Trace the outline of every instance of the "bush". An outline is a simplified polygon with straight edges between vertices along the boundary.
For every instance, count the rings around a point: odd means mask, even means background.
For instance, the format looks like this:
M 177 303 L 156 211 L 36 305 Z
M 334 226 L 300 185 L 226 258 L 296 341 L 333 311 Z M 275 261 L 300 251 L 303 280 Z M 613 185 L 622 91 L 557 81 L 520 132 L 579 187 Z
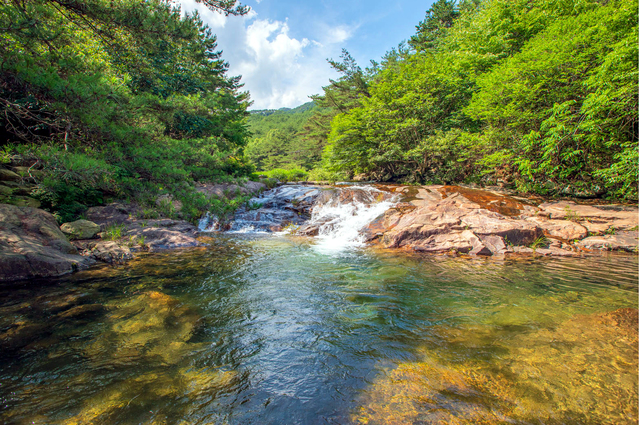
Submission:
M 263 173 L 270 178 L 276 178 L 282 182 L 299 181 L 306 181 L 307 179 L 308 173 L 301 169 L 272 169 L 274 170 L 267 171 Z
M 325 169 L 321 168 L 316 168 L 308 172 L 307 180 L 312 181 L 323 181 L 334 182 L 338 181 L 347 180 L 347 177 L 342 173 L 329 171 Z

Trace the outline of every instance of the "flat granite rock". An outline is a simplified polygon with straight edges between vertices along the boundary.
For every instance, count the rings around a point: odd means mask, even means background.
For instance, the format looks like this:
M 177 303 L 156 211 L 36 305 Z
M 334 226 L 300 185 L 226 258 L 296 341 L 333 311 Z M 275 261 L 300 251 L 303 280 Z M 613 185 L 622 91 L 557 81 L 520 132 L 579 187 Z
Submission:
M 34 208 L 0 204 L 0 270 L 0 281 L 9 281 L 33 278 L 58 276 L 89 267 L 95 260 L 78 255 L 76 248 L 71 245 L 59 228 L 54 217 L 50 213 Z
M 582 240 L 578 243 L 582 248 L 590 249 L 619 250 L 633 252 L 637 252 L 639 241 L 638 231 L 620 231 L 615 234 L 589 237 Z
M 605 249 L 634 251 L 638 249 L 637 231 L 638 221 L 638 207 L 631 205 L 584 205 L 566 201 L 545 203 L 538 206 L 528 204 L 525 199 L 511 197 L 487 190 L 472 189 L 456 186 L 433 186 L 388 188 L 401 196 L 400 202 L 364 229 L 366 241 L 377 241 L 385 248 L 406 248 L 424 252 L 457 252 L 475 255 L 499 255 L 510 253 L 562 256 L 575 256 L 575 246 L 566 243 L 582 240 L 578 246 L 587 249 Z M 551 239 L 553 246 L 534 249 L 530 247 L 544 236 Z M 612 232 L 616 235 L 586 237 L 590 234 Z

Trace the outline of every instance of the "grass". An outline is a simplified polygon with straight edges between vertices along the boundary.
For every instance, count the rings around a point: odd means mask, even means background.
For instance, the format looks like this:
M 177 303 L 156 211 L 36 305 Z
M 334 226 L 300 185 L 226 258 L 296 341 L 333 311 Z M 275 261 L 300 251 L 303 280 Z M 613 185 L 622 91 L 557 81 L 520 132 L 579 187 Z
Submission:
M 264 204 L 260 202 L 254 201 L 248 201 L 246 206 L 248 210 L 256 210 L 261 208 Z
M 571 207 L 567 205 L 564 209 L 565 211 L 565 219 L 568 220 L 572 221 L 577 222 L 582 220 L 581 216 L 575 211 L 570 208 Z
M 529 246 L 535 252 L 537 248 L 546 247 L 548 246 L 550 241 L 545 237 L 547 236 L 542 235 L 535 239 Z
M 125 228 L 125 224 L 110 224 L 105 230 L 102 235 L 102 239 L 112 241 L 116 240 L 121 239 L 123 235 L 123 231 Z

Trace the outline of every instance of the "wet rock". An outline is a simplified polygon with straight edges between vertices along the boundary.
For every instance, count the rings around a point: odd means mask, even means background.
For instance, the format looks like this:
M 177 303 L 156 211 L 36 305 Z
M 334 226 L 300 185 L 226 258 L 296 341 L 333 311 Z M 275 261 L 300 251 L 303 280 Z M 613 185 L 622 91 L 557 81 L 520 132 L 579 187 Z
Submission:
M 488 255 L 501 255 L 507 253 L 507 247 L 502 237 L 494 235 L 485 235 L 483 236 L 478 236 L 482 244 L 492 253 Z
M 0 204 L 0 262 L 0 281 L 7 281 L 40 277 L 59 276 L 79 269 L 86 268 L 94 262 L 89 259 L 78 255 L 75 247 L 71 245 L 59 228 L 54 217 L 50 213 L 34 208 Z
M 299 235 L 308 236 L 317 236 L 319 232 L 320 224 L 307 224 L 302 226 L 301 226 L 297 229 L 295 233 Z
M 72 319 L 76 320 L 89 318 L 103 313 L 107 310 L 103 305 L 99 304 L 85 304 L 81 305 L 75 306 L 57 315 L 62 319 Z
M 637 252 L 639 244 L 638 231 L 620 231 L 613 235 L 594 236 L 586 238 L 578 242 L 578 245 L 584 248 L 589 249 L 619 250 L 633 252 Z
M 131 229 L 126 232 L 127 237 L 143 245 L 152 251 L 157 250 L 200 246 L 195 237 L 197 230 L 194 225 L 183 222 L 170 228 L 160 227 L 136 227 Z
M 446 233 L 436 234 L 431 236 L 412 245 L 412 247 L 415 251 L 426 252 L 447 252 L 468 253 L 474 249 L 480 243 L 478 237 L 470 231 L 466 230 L 466 231 Z
M 577 253 L 569 250 L 552 247 L 547 248 L 537 248 L 534 250 L 532 249 L 533 253 L 537 255 L 547 256 L 564 257 L 574 257 L 580 255 Z
M 288 225 L 298 226 L 304 224 L 310 217 L 312 208 L 316 199 L 322 193 L 318 188 L 295 184 L 282 186 L 264 193 L 248 201 L 249 207 L 239 209 L 225 230 L 241 232 L 248 231 L 260 231 L 269 232 L 280 231 Z
M 531 254 L 535 253 L 535 250 L 529 247 L 523 246 L 513 246 L 509 247 L 509 252 L 511 252 L 523 254 Z
M 98 261 L 106 262 L 112 264 L 118 264 L 133 258 L 130 250 L 127 246 L 122 246 L 113 241 L 101 241 L 92 246 L 89 254 Z
M 61 224 L 60 229 L 64 234 L 68 235 L 73 239 L 91 239 L 95 237 L 100 231 L 100 226 L 97 224 L 87 220 L 77 220 L 77 221 Z

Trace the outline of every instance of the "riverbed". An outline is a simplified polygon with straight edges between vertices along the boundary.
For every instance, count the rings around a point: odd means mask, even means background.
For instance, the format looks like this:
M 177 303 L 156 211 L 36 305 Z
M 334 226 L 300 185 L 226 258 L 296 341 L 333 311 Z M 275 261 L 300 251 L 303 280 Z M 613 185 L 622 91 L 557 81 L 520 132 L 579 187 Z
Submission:
M 61 278 L 6 284 L 0 287 L 0 422 L 10 424 L 269 424 L 544 423 L 638 423 L 638 256 L 607 253 L 579 258 L 467 258 L 421 255 L 354 247 L 333 252 L 313 238 L 283 235 L 223 234 L 204 239 L 208 247 L 147 254 L 119 267 L 102 266 Z

